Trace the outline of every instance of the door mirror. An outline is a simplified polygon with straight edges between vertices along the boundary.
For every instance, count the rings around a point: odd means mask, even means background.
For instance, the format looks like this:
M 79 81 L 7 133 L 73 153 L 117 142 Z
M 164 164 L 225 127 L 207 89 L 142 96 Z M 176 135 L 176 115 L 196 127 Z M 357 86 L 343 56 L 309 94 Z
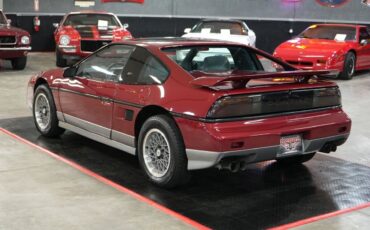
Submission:
M 368 43 L 367 39 L 362 39 L 360 42 L 361 45 L 364 46 L 368 44 Z
M 77 67 L 73 66 L 71 67 L 69 67 L 64 70 L 63 77 L 66 78 L 74 78 L 76 75 L 77 71 Z
M 53 27 L 56 28 L 60 27 L 59 26 L 59 23 L 53 23 Z
M 129 28 L 129 24 L 127 23 L 126 22 L 123 26 L 124 30 L 125 29 Z
M 191 28 L 186 28 L 184 31 L 185 34 L 187 34 L 191 32 Z
M 10 26 L 12 21 L 11 19 L 7 19 L 7 25 Z

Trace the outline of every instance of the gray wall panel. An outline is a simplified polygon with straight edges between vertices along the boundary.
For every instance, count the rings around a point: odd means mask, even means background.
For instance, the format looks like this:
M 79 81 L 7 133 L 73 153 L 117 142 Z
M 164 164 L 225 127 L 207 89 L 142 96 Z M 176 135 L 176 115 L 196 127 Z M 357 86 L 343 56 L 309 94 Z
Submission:
M 166 17 L 170 16 L 179 17 L 230 17 L 237 18 L 290 20 L 292 19 L 314 21 L 352 21 L 370 22 L 370 8 L 364 6 L 360 4 L 360 0 L 353 0 L 348 4 L 339 8 L 327 8 L 317 4 L 315 0 L 304 0 L 300 3 L 286 3 L 282 0 L 146 0 L 144 5 L 128 3 L 124 4 L 120 3 L 101 4 L 100 0 L 96 0 L 96 5 L 91 9 L 98 9 L 113 12 L 120 15 L 141 16 L 159 16 Z M 54 13 L 63 14 L 67 12 L 80 10 L 84 8 L 74 7 L 74 0 L 40 0 L 40 9 L 42 14 L 52 14 Z M 6 12 L 33 14 L 33 0 L 4 0 L 4 8 Z
M 176 14 L 183 16 L 208 16 L 215 17 L 219 16 L 226 17 L 251 18 L 289 18 L 293 16 L 293 7 L 289 6 L 290 5 L 284 6 L 281 4 L 281 0 L 175 0 L 176 4 Z
M 370 22 L 370 7 L 365 7 L 367 6 L 362 5 L 360 0 L 353 0 L 349 3 L 339 8 L 331 8 L 323 7 L 318 4 L 313 0 L 308 0 L 302 2 L 302 6 L 297 7 L 297 15 L 299 15 L 299 18 L 310 19 L 331 20 L 345 21 L 346 20 L 351 21 L 355 21 Z
M 85 10 L 90 10 L 90 9 L 107 11 L 122 15 L 126 14 L 139 15 L 172 15 L 173 7 L 173 0 L 147 0 L 144 5 L 129 3 L 124 4 L 120 3 L 112 3 L 102 4 L 99 0 L 95 0 L 95 6 L 88 8 L 82 8 L 74 6 L 74 0 L 40 0 L 40 13 L 46 14 L 49 13 L 65 14 L 67 12 Z M 4 0 L 4 8 L 7 12 L 16 13 L 35 13 L 33 7 L 33 0 Z

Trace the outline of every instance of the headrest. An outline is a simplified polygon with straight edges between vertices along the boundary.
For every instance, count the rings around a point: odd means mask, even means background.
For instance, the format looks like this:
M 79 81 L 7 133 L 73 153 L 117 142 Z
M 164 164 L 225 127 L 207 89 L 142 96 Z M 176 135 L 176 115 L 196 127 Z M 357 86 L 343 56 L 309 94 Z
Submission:
M 203 70 L 205 71 L 212 72 L 216 72 L 220 71 L 224 72 L 225 71 L 229 71 L 231 66 L 227 58 L 227 57 L 221 55 L 219 56 L 213 56 L 207 57 L 204 59 L 204 63 Z

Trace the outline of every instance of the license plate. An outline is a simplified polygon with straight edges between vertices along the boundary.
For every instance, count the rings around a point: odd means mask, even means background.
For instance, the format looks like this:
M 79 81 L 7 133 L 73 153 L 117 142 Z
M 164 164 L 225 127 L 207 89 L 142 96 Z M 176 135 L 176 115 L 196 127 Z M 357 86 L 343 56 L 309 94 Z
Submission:
M 279 155 L 284 155 L 297 154 L 302 153 L 303 146 L 302 143 L 302 139 L 300 135 L 288 135 L 290 136 L 285 136 L 281 137 L 280 142 L 280 148 Z

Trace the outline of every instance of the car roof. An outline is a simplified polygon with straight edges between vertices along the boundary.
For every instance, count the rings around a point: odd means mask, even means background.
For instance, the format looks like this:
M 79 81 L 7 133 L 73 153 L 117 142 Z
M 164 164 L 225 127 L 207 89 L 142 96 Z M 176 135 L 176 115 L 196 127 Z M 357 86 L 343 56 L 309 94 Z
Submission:
M 160 49 L 164 48 L 182 46 L 187 46 L 208 45 L 235 45 L 244 46 L 241 44 L 232 42 L 216 40 L 208 39 L 189 38 L 175 37 L 154 37 L 152 38 L 142 38 L 123 41 L 117 43 L 121 43 L 141 46 L 148 47 L 155 47 Z
M 233 22 L 240 23 L 244 23 L 244 21 L 243 20 L 231 19 L 203 19 L 199 21 L 202 22 Z
M 85 14 L 102 14 L 113 15 L 115 14 L 104 11 L 97 11 L 91 10 L 87 10 L 85 11 L 71 12 L 67 14 L 70 15 Z
M 344 27 L 351 27 L 355 28 L 360 27 L 365 27 L 361 25 L 351 24 L 338 24 L 330 23 L 332 24 L 324 23 L 322 24 L 315 24 L 310 26 L 310 27 L 313 26 L 329 26 Z

